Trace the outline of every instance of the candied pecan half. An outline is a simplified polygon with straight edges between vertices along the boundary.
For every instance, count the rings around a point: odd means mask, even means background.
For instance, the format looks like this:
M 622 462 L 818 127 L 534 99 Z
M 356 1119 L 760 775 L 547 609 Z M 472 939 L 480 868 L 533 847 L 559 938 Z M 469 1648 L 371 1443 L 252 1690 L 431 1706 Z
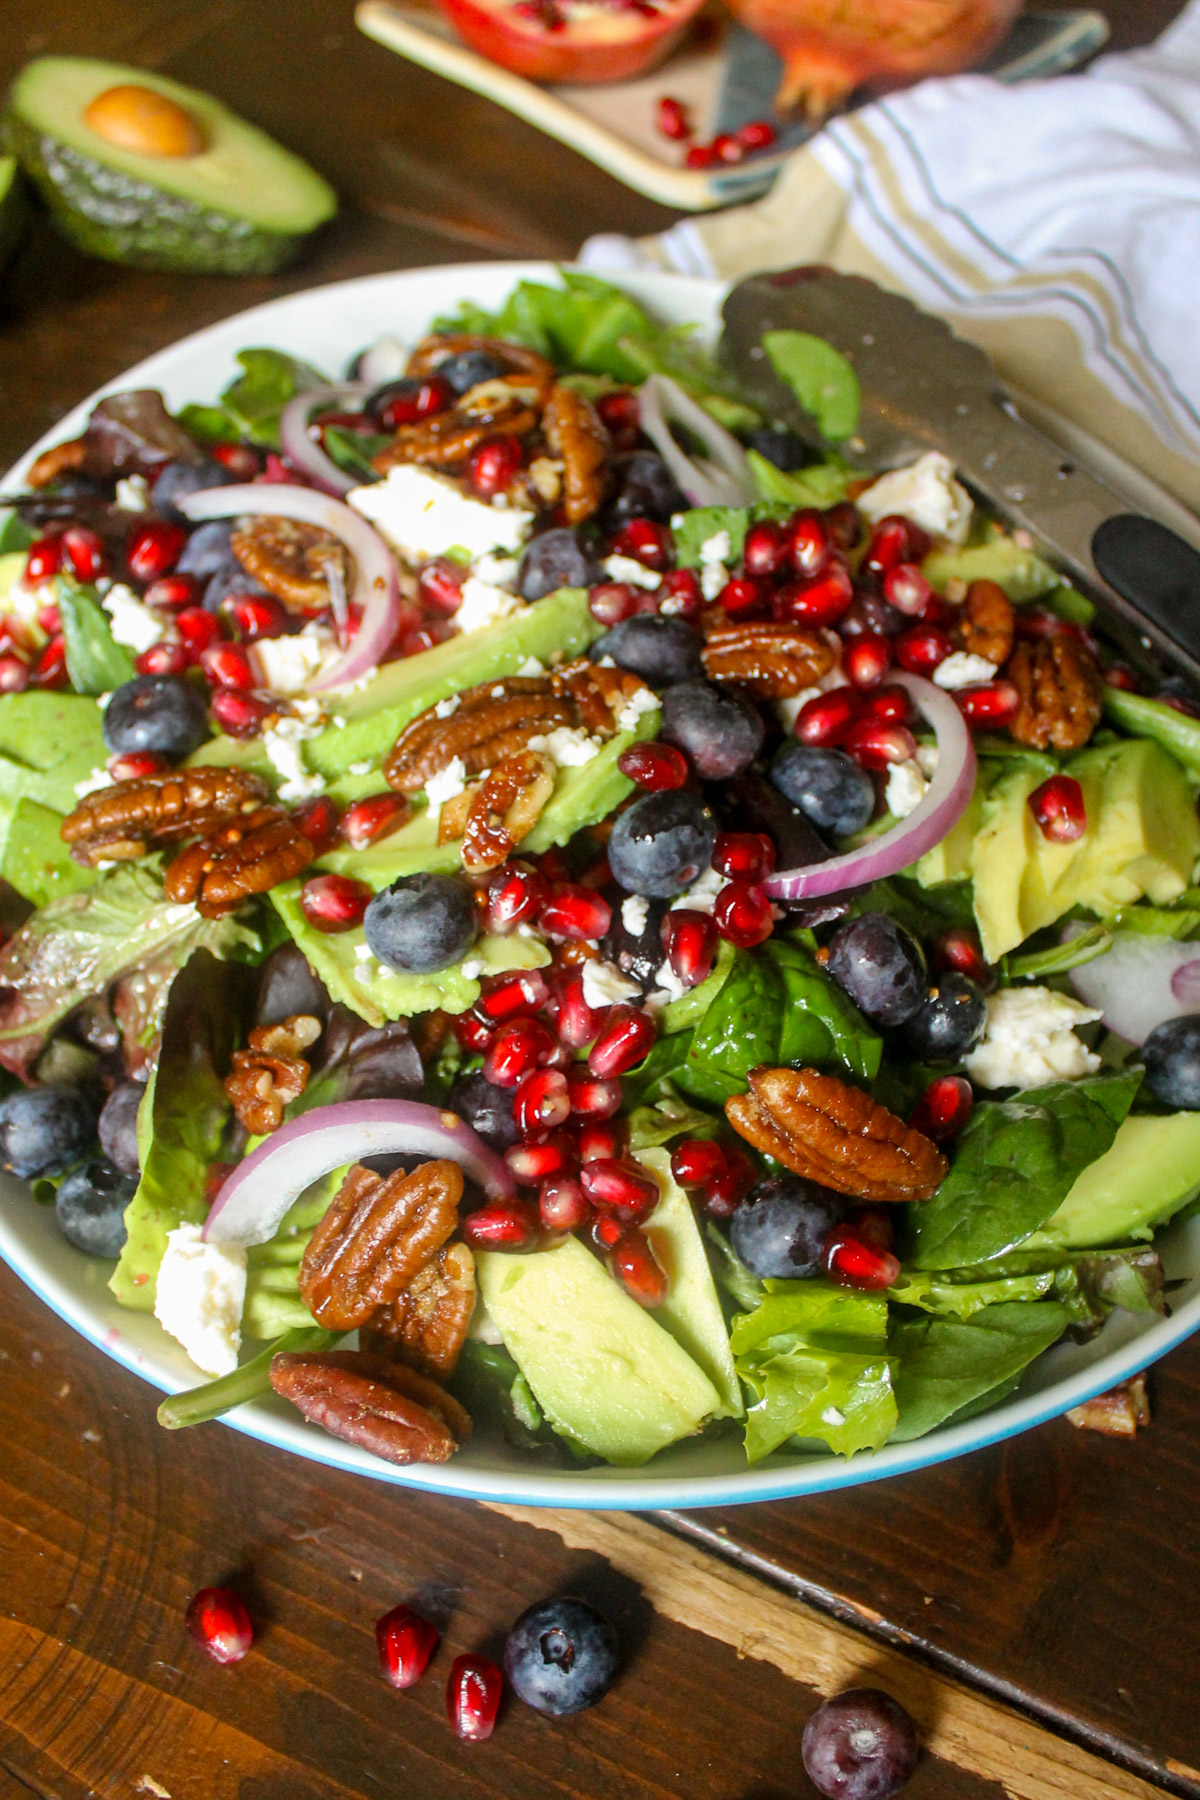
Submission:
M 612 448 L 609 436 L 594 408 L 584 395 L 569 386 L 558 384 L 550 392 L 542 421 L 543 432 L 551 449 L 563 463 L 564 509 L 568 524 L 577 525 L 591 517 L 600 506 L 605 491 L 607 462 Z
M 778 699 L 792 697 L 818 681 L 834 666 L 834 651 L 822 636 L 786 622 L 756 622 L 717 624 L 708 632 L 701 658 L 710 679 L 740 684 L 761 699 Z
M 399 1171 L 385 1178 L 359 1165 L 351 1169 L 331 1205 L 314 1232 L 300 1265 L 299 1284 L 301 1296 L 318 1323 L 332 1330 L 350 1330 L 367 1323 L 379 1308 L 390 1305 L 445 1243 L 456 1227 L 463 1186 L 462 1172 L 454 1161 L 443 1159 L 423 1163 L 409 1175 Z
M 1015 610 L 1007 595 L 998 583 L 984 578 L 970 582 L 961 612 L 955 622 L 953 636 L 957 649 L 985 658 L 998 666 L 1004 663 L 1012 651 L 1014 636 Z
M 390 1307 L 381 1309 L 360 1332 L 360 1347 L 392 1355 L 430 1376 L 445 1380 L 453 1371 L 469 1329 L 476 1301 L 474 1259 L 470 1248 L 460 1241 L 445 1245 L 431 1262 L 418 1273 Z
M 554 691 L 570 697 L 578 711 L 578 721 L 589 734 L 610 737 L 618 728 L 618 719 L 624 707 L 638 692 L 647 694 L 658 704 L 645 682 L 631 672 L 617 667 L 605 667 L 581 658 L 554 671 L 551 677 Z
M 39 490 L 51 484 L 64 475 L 84 471 L 89 461 L 89 447 L 83 437 L 52 446 L 40 455 L 29 470 L 26 480 L 29 488 Z
M 434 705 L 408 723 L 382 765 L 387 784 L 403 792 L 415 792 L 458 757 L 468 774 L 477 774 L 525 748 L 531 737 L 577 722 L 570 698 L 556 693 L 550 676 L 509 677 L 481 684 L 460 694 L 456 709 L 442 717 Z
M 414 464 L 443 468 L 463 462 L 481 442 L 500 431 L 513 436 L 525 436 L 538 425 L 538 415 L 514 398 L 502 403 L 498 397 L 495 404 L 484 412 L 469 413 L 459 409 L 438 414 L 401 428 L 393 441 L 372 459 L 372 468 L 383 476 L 395 465 Z
M 538 352 L 522 345 L 477 334 L 459 333 L 433 333 L 421 340 L 410 355 L 406 370 L 408 376 L 422 376 L 435 373 L 439 363 L 448 358 L 470 351 L 482 351 L 504 365 L 508 380 L 523 386 L 532 384 L 538 391 L 537 404 L 540 408 L 555 381 L 555 372 L 552 364 Z
M 117 860 L 143 853 L 149 841 L 172 842 L 189 836 L 207 834 L 234 819 L 257 811 L 268 796 L 266 786 L 257 776 L 239 770 L 214 766 L 164 771 L 122 781 L 87 795 L 61 825 L 60 834 L 77 860 L 89 865 L 102 860 Z
M 177 903 L 194 902 L 202 917 L 217 918 L 231 911 L 253 894 L 262 893 L 300 873 L 314 859 L 315 847 L 283 810 L 264 806 L 238 822 L 223 826 L 181 852 L 168 867 L 163 881 L 168 898 Z
M 238 1120 L 251 1135 L 264 1136 L 280 1127 L 286 1105 L 306 1090 L 310 1068 L 303 1053 L 315 1043 L 322 1030 L 321 1021 L 312 1015 L 296 1014 L 276 1023 L 250 1031 L 247 1049 L 233 1052 L 231 1073 L 222 1083 Z
M 476 787 L 466 818 L 461 854 L 464 868 L 468 874 L 477 875 L 499 866 L 532 830 L 555 789 L 555 764 L 548 756 L 525 749 L 496 765 Z
M 259 516 L 247 520 L 231 533 L 230 546 L 240 565 L 267 590 L 292 610 L 304 613 L 321 611 L 330 605 L 333 592 L 347 593 L 353 584 L 354 569 L 348 551 L 332 533 L 306 522 L 271 516 Z
M 1067 1411 L 1066 1417 L 1075 1427 L 1113 1437 L 1135 1437 L 1139 1429 L 1151 1425 L 1151 1413 L 1145 1374 L 1140 1373 L 1127 1381 Z
M 279 1354 L 271 1360 L 270 1379 L 274 1390 L 297 1407 L 304 1417 L 336 1437 L 360 1447 L 393 1464 L 447 1461 L 471 1432 L 471 1420 L 461 1406 L 436 1383 L 400 1362 L 363 1351 L 335 1351 Z
M 1079 748 L 1086 744 L 1102 715 L 1102 682 L 1097 664 L 1087 648 L 1073 637 L 1065 635 L 1042 639 L 1017 641 L 1005 669 L 1020 697 L 1018 709 L 1008 728 L 1016 741 L 1041 750 L 1052 748 L 1064 751 Z
M 947 1173 L 948 1161 L 929 1138 L 914 1130 L 864 1092 L 816 1069 L 759 1068 L 749 1073 L 749 1092 L 726 1101 L 725 1114 L 741 1136 L 794 1172 L 833 1190 L 875 1203 L 924 1200 L 931 1196 Z

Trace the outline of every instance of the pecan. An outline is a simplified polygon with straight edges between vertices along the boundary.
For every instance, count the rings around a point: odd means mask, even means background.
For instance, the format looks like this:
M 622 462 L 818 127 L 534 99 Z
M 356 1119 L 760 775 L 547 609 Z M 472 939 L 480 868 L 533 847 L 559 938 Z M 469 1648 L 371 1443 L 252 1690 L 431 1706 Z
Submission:
M 346 593 L 353 583 L 353 567 L 346 549 L 332 533 L 306 522 L 262 515 L 248 520 L 231 533 L 230 546 L 237 560 L 250 575 L 288 607 L 299 612 L 321 611 L 329 606 L 333 592 Z
M 382 1308 L 360 1332 L 360 1346 L 393 1355 L 431 1377 L 446 1379 L 453 1371 L 467 1334 L 477 1297 L 473 1255 L 467 1244 L 456 1242 L 445 1245 L 388 1308 Z
M 458 707 L 442 718 L 434 705 L 409 723 L 383 763 L 383 775 L 391 787 L 409 793 L 423 788 L 431 776 L 446 768 L 456 758 L 461 759 L 468 774 L 477 774 L 525 748 L 531 737 L 576 722 L 570 698 L 556 693 L 550 676 L 511 677 L 481 684 L 460 694 Z
M 224 825 L 178 854 L 165 873 L 164 884 L 168 898 L 177 903 L 194 902 L 202 917 L 217 918 L 235 909 L 242 901 L 300 873 L 314 859 L 315 849 L 287 814 L 278 808 L 262 807 L 236 823 Z
M 468 413 L 459 408 L 438 414 L 401 428 L 393 441 L 372 459 L 372 468 L 383 476 L 394 466 L 412 463 L 442 468 L 463 462 L 479 444 L 499 431 L 516 436 L 525 436 L 537 426 L 538 415 L 514 398 L 502 403 L 498 399 L 494 406 L 482 413 Z
M 165 771 L 123 781 L 88 794 L 64 821 L 59 832 L 78 860 L 89 865 L 102 860 L 119 860 L 144 853 L 148 841 L 173 842 L 189 836 L 207 834 L 238 817 L 258 810 L 268 794 L 264 783 L 253 775 L 233 768 L 199 767 Z
M 1144 1372 L 1126 1382 L 1091 1399 L 1080 1406 L 1068 1410 L 1066 1416 L 1075 1427 L 1113 1437 L 1132 1437 L 1151 1423 L 1151 1413 Z
M 510 856 L 518 843 L 532 830 L 552 794 L 555 782 L 555 765 L 548 756 L 526 750 L 505 759 L 490 771 L 474 792 L 466 819 L 461 853 L 464 868 L 468 874 L 477 875 L 499 866 Z
M 406 1176 L 402 1171 L 384 1178 L 359 1165 L 351 1169 L 333 1202 L 315 1230 L 301 1262 L 299 1278 L 300 1295 L 319 1324 L 333 1330 L 350 1330 L 367 1323 L 380 1307 L 390 1306 L 441 1248 L 456 1228 L 463 1185 L 462 1173 L 455 1162 L 446 1159 L 426 1162 Z
M 955 624 L 953 635 L 957 648 L 967 653 L 985 658 L 998 666 L 1004 663 L 1012 651 L 1014 636 L 1015 608 L 1004 591 L 995 581 L 981 579 L 970 582 L 962 610 Z
M 459 1404 L 433 1381 L 400 1363 L 366 1351 L 336 1351 L 276 1354 L 271 1363 L 270 1378 L 273 1389 L 297 1407 L 304 1417 L 338 1438 L 358 1446 L 394 1464 L 447 1461 L 471 1432 L 471 1420 Z
M 36 459 L 27 476 L 27 484 L 31 489 L 38 490 L 50 485 L 64 475 L 84 471 L 89 460 L 89 448 L 83 437 L 52 446 Z
M 508 380 L 522 386 L 532 384 L 538 391 L 537 406 L 541 407 L 555 380 L 554 366 L 539 353 L 525 346 L 476 334 L 458 333 L 434 333 L 421 340 L 410 355 L 406 370 L 409 376 L 422 376 L 436 372 L 438 364 L 449 357 L 472 351 L 482 351 L 505 365 Z
M 778 699 L 792 697 L 815 683 L 834 666 L 834 651 L 822 636 L 787 623 L 765 622 L 717 624 L 708 633 L 701 657 L 710 679 L 741 684 L 759 699 Z
M 550 448 L 563 463 L 564 509 L 568 524 L 577 525 L 594 515 L 604 495 L 607 462 L 611 449 L 610 439 L 595 409 L 583 394 L 568 386 L 557 384 L 551 390 L 542 420 L 543 430 Z
M 1018 641 L 1007 663 L 1006 674 L 1019 693 L 1019 707 L 1008 729 L 1017 742 L 1039 749 L 1073 750 L 1087 743 L 1102 714 L 1102 682 L 1096 662 L 1085 646 L 1072 637 L 1064 635 L 1043 639 Z
M 725 1114 L 741 1136 L 794 1172 L 835 1190 L 874 1203 L 929 1199 L 947 1172 L 949 1162 L 931 1140 L 914 1130 L 863 1092 L 815 1069 L 759 1068 L 749 1073 L 749 1092 L 726 1101 Z
M 643 681 L 632 672 L 616 667 L 604 667 L 586 660 L 577 660 L 553 672 L 551 679 L 555 692 L 569 697 L 578 711 L 578 722 L 590 735 L 611 736 L 618 728 L 619 715 L 635 694 L 651 692 Z
M 315 1043 L 322 1030 L 321 1021 L 312 1015 L 297 1014 L 271 1025 L 250 1031 L 247 1049 L 233 1052 L 231 1073 L 222 1084 L 240 1124 L 252 1135 L 263 1136 L 279 1128 L 286 1105 L 305 1091 L 310 1070 L 303 1053 Z

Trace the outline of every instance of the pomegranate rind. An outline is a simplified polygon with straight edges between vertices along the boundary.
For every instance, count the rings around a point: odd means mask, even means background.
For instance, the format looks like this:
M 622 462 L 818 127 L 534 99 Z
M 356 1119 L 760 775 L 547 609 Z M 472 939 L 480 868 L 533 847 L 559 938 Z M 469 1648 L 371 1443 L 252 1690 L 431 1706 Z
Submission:
M 654 69 L 673 50 L 704 0 L 675 0 L 654 17 L 630 9 L 567 24 L 552 33 L 517 14 L 507 0 L 491 6 L 479 0 L 438 0 L 440 9 L 470 47 L 493 62 L 530 80 L 559 84 L 596 84 L 630 79 Z

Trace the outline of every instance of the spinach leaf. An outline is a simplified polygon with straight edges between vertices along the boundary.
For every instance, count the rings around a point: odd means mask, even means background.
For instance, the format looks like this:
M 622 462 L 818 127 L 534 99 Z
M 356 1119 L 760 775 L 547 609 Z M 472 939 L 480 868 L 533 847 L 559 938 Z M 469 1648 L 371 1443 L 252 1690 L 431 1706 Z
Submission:
M 209 441 L 244 438 L 267 447 L 279 449 L 279 419 L 286 404 L 302 391 L 327 384 L 328 378 L 305 361 L 271 348 L 253 347 L 238 352 L 236 359 L 243 373 L 224 389 L 218 406 L 186 406 L 179 414 L 180 423 L 196 437 Z
M 765 952 L 782 977 L 784 1009 L 778 1059 L 781 1064 L 838 1060 L 851 1075 L 869 1082 L 879 1071 L 882 1044 L 842 988 L 825 976 L 809 951 L 784 937 L 775 936 L 765 945 Z
M 791 1437 L 819 1440 L 846 1457 L 866 1448 L 879 1449 L 891 1434 L 897 1415 L 887 1351 L 887 1299 L 881 1294 L 854 1293 L 822 1281 L 767 1281 L 763 1298 L 754 1311 L 734 1317 L 729 1335 L 739 1376 L 757 1398 L 748 1411 L 745 1430 L 747 1459 L 753 1464 Z
M 795 330 L 777 330 L 764 333 L 762 344 L 776 373 L 789 386 L 801 406 L 815 422 L 823 438 L 835 443 L 851 436 L 857 427 L 861 397 L 858 378 L 851 362 L 821 337 Z
M 664 1080 L 676 1080 L 688 1057 L 693 1035 L 692 1030 L 683 1030 L 659 1037 L 642 1063 L 623 1079 L 623 1092 L 626 1104 L 633 1108 L 658 1101 Z
M 358 432 L 334 426 L 326 426 L 323 435 L 324 448 L 331 459 L 347 473 L 369 482 L 377 478 L 370 459 L 393 441 L 388 435 Z
M 1084 1168 L 1108 1151 L 1141 1083 L 1141 1069 L 1049 1085 L 1005 1101 L 985 1101 L 977 1107 L 956 1146 L 951 1170 L 932 1199 L 910 1209 L 909 1264 L 918 1269 L 953 1268 L 983 1262 L 1019 1245 L 1055 1212 Z
M 63 577 L 57 583 L 58 604 L 65 644 L 67 669 L 73 688 L 80 694 L 97 695 L 109 692 L 132 678 L 135 672 L 133 659 L 128 649 L 115 642 L 107 615 L 93 593 Z
M 1063 973 L 1091 961 L 1111 948 L 1113 940 L 1111 932 L 1102 924 L 1095 924 L 1060 944 L 1053 944 L 1044 949 L 1017 956 L 1009 954 L 1001 958 L 1003 974 L 1010 980 Z
M 795 471 L 782 471 L 755 450 L 747 450 L 747 462 L 755 488 L 762 501 L 769 503 L 773 510 L 781 508 L 789 511 L 797 507 L 826 508 L 846 498 L 847 487 L 855 472 L 837 463 L 815 463 Z
M 771 961 L 754 953 L 739 956 L 730 975 L 693 1032 L 686 1062 L 673 1075 L 678 1087 L 698 1100 L 721 1104 L 727 1099 L 745 1091 L 747 1072 L 758 1066 L 775 1062 L 782 1032 L 784 995 L 782 979 Z
M 722 939 L 719 944 L 713 968 L 705 980 L 665 1006 L 659 1018 L 660 1031 L 664 1033 L 677 1032 L 695 1025 L 702 1017 L 724 984 L 736 960 L 736 952 L 728 940 Z
M 629 1115 L 630 1149 L 636 1151 L 663 1146 L 674 1139 L 685 1135 L 689 1138 L 712 1138 L 719 1131 L 719 1119 L 690 1106 L 674 1093 L 668 1080 L 660 1084 L 660 1096 L 656 1105 L 635 1107 Z
M 1016 1301 L 987 1307 L 968 1321 L 944 1316 L 895 1315 L 889 1332 L 889 1350 L 897 1365 L 895 1395 L 899 1418 L 891 1440 L 901 1442 L 920 1437 L 999 1388 L 1006 1391 L 1028 1364 L 1060 1338 L 1070 1322 L 1068 1309 L 1052 1300 L 1032 1304 Z

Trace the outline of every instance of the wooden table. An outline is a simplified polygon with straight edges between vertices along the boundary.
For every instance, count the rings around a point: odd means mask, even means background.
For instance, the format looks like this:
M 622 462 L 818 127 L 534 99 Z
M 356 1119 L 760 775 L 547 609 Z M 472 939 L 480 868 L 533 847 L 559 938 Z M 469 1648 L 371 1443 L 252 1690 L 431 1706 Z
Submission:
M 489 1511 L 358 1481 L 288 1459 L 217 1425 L 171 1437 L 154 1424 L 155 1394 L 81 1342 L 0 1270 L 0 1646 L 0 1797 L 170 1796 L 172 1800 L 331 1800 L 549 1794 L 641 1800 L 785 1800 L 808 1791 L 799 1763 L 800 1730 L 818 1695 L 863 1679 L 881 1682 L 913 1708 L 931 1747 L 910 1790 L 915 1800 L 1087 1800 L 1165 1792 L 1200 1797 L 1200 1521 L 1200 1345 L 1183 1346 L 1154 1375 L 1155 1424 L 1134 1444 L 1112 1443 L 1057 1423 L 943 1468 L 822 1498 L 714 1513 L 645 1518 Z M 0 467 L 97 383 L 191 329 L 284 291 L 381 268 L 506 255 L 567 256 L 590 231 L 654 231 L 670 216 L 494 108 L 396 60 L 356 35 L 346 0 L 37 0 L 0 12 L 0 78 L 41 49 L 125 57 L 210 88 L 323 167 L 347 200 L 339 221 L 300 270 L 276 280 L 219 281 L 130 274 L 83 261 L 40 228 L 0 284 Z M 460 1746 L 445 1722 L 441 1689 L 451 1653 L 497 1649 L 512 1618 L 534 1599 L 566 1589 L 595 1595 L 621 1626 L 629 1664 L 613 1695 L 593 1713 L 554 1725 L 512 1704 L 488 1745 Z M 232 1578 L 262 1627 L 255 1653 L 235 1670 L 213 1666 L 184 1637 L 182 1611 L 195 1588 Z M 421 1687 L 398 1696 L 375 1673 L 372 1620 L 399 1600 L 415 1600 L 443 1626 L 444 1651 Z M 1113 0 L 1115 41 L 1144 42 L 1176 11 L 1174 0 Z

